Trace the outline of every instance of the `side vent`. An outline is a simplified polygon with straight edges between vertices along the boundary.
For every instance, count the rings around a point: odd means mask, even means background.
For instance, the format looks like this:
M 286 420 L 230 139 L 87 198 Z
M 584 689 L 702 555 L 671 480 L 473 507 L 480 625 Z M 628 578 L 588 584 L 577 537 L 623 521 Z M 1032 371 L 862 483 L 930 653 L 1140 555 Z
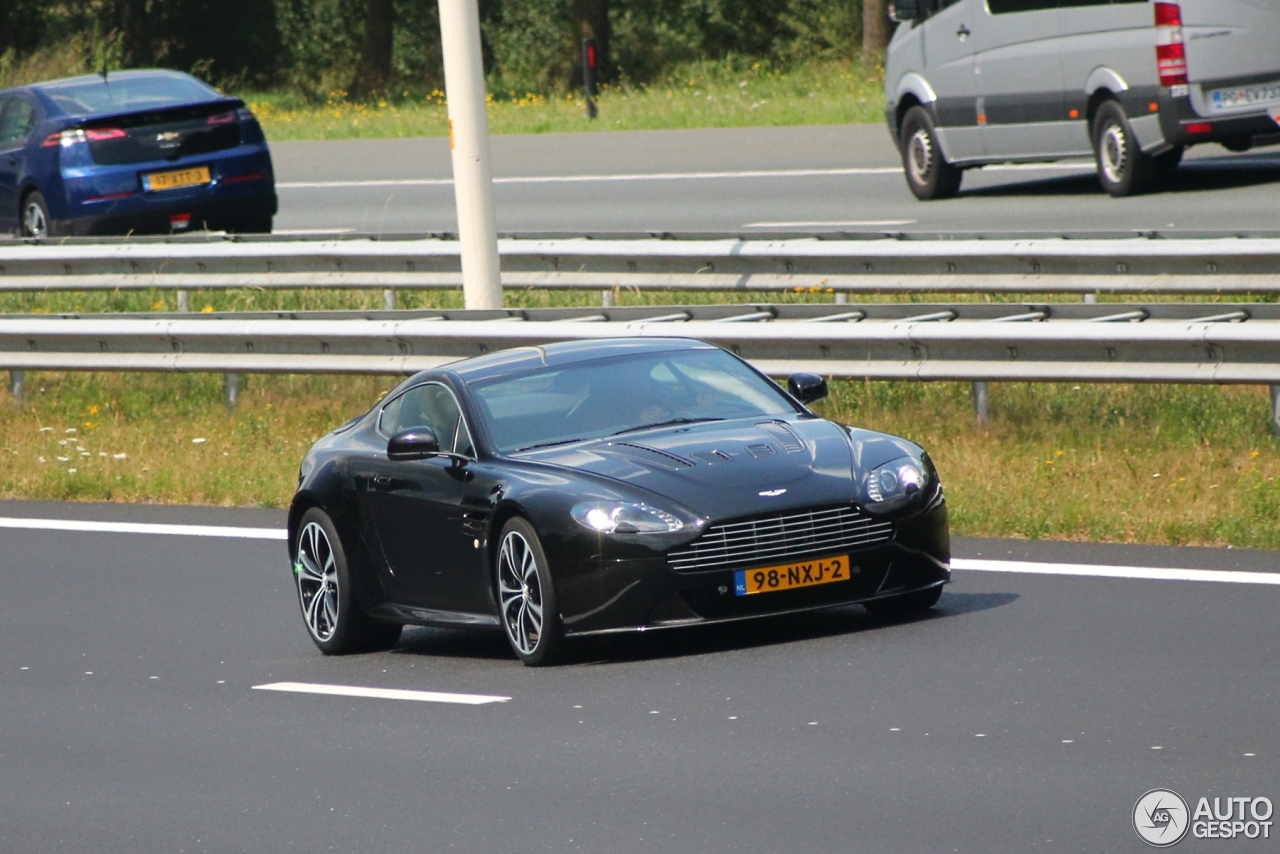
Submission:
M 805 450 L 804 444 L 788 425 L 779 421 L 760 422 L 756 426 L 778 442 L 787 453 L 799 453 Z
M 776 452 L 773 446 L 767 443 L 762 443 L 758 444 L 753 444 L 746 446 L 746 451 L 753 457 L 759 459 L 774 456 Z

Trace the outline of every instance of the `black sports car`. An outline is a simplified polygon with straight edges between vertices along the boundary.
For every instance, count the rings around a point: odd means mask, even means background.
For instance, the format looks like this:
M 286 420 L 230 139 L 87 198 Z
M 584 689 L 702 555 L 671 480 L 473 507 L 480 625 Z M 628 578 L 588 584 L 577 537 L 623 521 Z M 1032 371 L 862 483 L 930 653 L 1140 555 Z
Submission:
M 713 345 L 685 339 L 613 339 L 524 348 L 483 355 L 412 376 L 375 407 L 322 439 L 305 455 L 289 517 L 289 546 L 302 612 L 311 637 L 324 654 L 337 654 L 391 647 L 405 624 L 502 629 L 518 657 L 530 666 L 551 662 L 568 637 L 685 626 L 859 603 L 874 611 L 904 613 L 932 608 L 950 577 L 947 511 L 937 472 L 925 451 L 907 440 L 832 423 L 805 408 L 827 394 L 826 382 L 814 374 L 792 375 L 786 392 L 739 358 Z

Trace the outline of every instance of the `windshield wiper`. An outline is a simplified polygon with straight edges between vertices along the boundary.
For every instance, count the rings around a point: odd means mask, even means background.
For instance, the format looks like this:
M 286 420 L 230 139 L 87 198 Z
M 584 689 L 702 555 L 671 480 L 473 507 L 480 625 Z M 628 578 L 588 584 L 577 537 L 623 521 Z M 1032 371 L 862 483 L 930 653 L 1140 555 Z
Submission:
M 641 425 L 629 428 L 609 434 L 615 436 L 644 430 L 676 425 L 722 421 L 726 419 L 719 417 L 705 417 L 703 418 L 677 418 L 664 421 Z

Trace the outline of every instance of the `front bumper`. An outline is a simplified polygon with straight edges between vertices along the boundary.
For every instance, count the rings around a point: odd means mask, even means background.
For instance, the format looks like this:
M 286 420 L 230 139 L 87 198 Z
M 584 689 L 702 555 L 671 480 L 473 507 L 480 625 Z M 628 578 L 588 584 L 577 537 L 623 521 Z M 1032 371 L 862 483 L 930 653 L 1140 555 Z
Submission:
M 747 596 L 734 595 L 734 570 L 681 574 L 670 569 L 663 555 L 612 559 L 602 554 L 557 573 L 557 593 L 566 635 L 595 635 L 724 622 L 848 605 L 942 585 L 950 580 L 949 532 L 945 502 L 939 500 L 930 508 L 896 523 L 894 539 L 874 547 L 847 552 L 857 571 L 849 581 Z M 553 555 L 548 555 L 554 568 L 558 563 Z

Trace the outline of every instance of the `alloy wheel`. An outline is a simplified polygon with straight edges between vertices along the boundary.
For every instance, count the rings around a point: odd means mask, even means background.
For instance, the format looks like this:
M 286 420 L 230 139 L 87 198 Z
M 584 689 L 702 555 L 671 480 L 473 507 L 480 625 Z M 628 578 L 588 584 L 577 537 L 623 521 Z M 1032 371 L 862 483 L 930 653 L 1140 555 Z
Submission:
M 503 540 L 499 551 L 498 574 L 499 597 L 503 624 L 513 645 L 524 655 L 531 655 L 537 647 L 543 631 L 543 599 L 536 558 L 529 543 L 519 531 L 509 531 Z
M 40 205 L 32 201 L 28 201 L 24 206 L 23 217 L 23 227 L 27 235 L 33 237 L 45 237 L 48 233 L 48 225 L 45 212 Z
M 310 522 L 303 529 L 299 536 L 297 555 L 294 568 L 305 621 L 311 634 L 319 641 L 324 642 L 332 638 L 337 628 L 339 591 L 337 565 L 332 546 L 323 528 L 316 522 Z

